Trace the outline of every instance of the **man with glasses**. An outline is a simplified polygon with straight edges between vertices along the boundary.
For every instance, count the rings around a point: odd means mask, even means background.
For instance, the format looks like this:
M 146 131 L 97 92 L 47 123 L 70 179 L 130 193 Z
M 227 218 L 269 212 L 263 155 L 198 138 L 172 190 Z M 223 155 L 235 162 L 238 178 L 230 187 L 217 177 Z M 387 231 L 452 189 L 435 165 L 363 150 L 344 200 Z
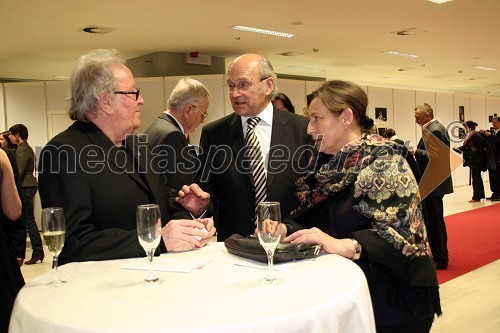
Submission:
M 176 191 L 170 188 L 168 198 L 161 176 L 152 169 L 151 155 L 146 143 L 132 133 L 140 126 L 140 107 L 145 103 L 131 72 L 124 64 L 123 60 L 117 57 L 116 50 L 94 50 L 79 58 L 70 78 L 70 104 L 69 117 L 75 121 L 68 129 L 57 135 L 40 152 L 39 175 L 39 186 L 42 207 L 63 207 L 66 225 L 66 240 L 59 258 L 61 264 L 78 261 L 119 259 L 145 256 L 145 251 L 139 243 L 136 228 L 136 207 L 143 204 L 156 204 L 160 206 L 162 222 L 161 241 L 156 253 L 187 250 L 206 245 L 215 231 L 211 219 L 192 220 L 190 213 L 195 217 L 202 215 L 210 197 L 196 185 L 189 186 L 190 192 L 181 199 L 177 199 L 188 211 L 183 210 L 175 201 Z
M 157 164 L 158 170 L 165 178 L 168 184 L 177 190 L 181 189 L 183 185 L 188 185 L 192 183 L 199 166 L 199 162 L 196 156 L 196 152 L 193 146 L 188 144 L 187 136 L 195 130 L 204 120 L 208 115 L 209 98 L 211 97 L 209 90 L 199 81 L 189 78 L 181 78 L 172 92 L 167 102 L 167 110 L 162 113 L 150 126 L 145 132 L 147 136 L 148 144 Z
M 201 167 L 196 180 L 204 190 L 210 193 L 211 198 L 217 209 L 214 216 L 218 230 L 218 240 L 222 241 L 233 234 L 249 235 L 255 232 L 255 208 L 259 201 L 280 201 L 282 217 L 286 217 L 298 204 L 295 198 L 295 188 L 294 183 L 305 170 L 309 157 L 311 139 L 306 132 L 308 121 L 305 117 L 275 108 L 271 102 L 273 98 L 277 94 L 276 75 L 268 59 L 256 54 L 245 54 L 235 59 L 229 66 L 227 72 L 227 89 L 234 113 L 204 126 L 202 132 L 200 143 L 200 153 Z

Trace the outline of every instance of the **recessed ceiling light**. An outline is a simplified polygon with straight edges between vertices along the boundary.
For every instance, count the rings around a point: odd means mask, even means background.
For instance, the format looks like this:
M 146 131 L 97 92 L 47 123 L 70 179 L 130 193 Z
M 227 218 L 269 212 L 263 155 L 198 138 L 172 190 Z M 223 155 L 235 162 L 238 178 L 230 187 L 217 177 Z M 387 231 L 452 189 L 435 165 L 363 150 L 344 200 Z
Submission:
M 304 53 L 300 53 L 291 51 L 287 51 L 287 52 L 278 53 L 277 55 L 286 56 L 296 56 L 301 55 Z
M 82 27 L 82 31 L 87 33 L 94 34 L 105 34 L 117 29 L 113 28 L 97 26 L 88 26 L 83 28 Z
M 453 1 L 454 0 L 427 0 L 429 1 L 437 4 L 441 4 Z
M 290 38 L 297 36 L 294 34 L 276 31 L 257 28 L 239 25 L 234 25 L 236 26 L 231 26 L 232 29 L 244 31 L 257 33 L 264 34 L 281 37 Z
M 454 84 L 450 85 L 453 87 L 463 88 L 467 88 L 469 86 Z
M 392 51 L 388 50 L 383 52 L 385 54 L 392 55 L 396 55 L 405 57 L 414 58 L 418 58 L 419 56 L 417 55 L 409 54 L 396 51 Z
M 482 70 L 490 71 L 494 71 L 496 70 L 495 68 L 480 66 L 472 66 L 472 68 Z

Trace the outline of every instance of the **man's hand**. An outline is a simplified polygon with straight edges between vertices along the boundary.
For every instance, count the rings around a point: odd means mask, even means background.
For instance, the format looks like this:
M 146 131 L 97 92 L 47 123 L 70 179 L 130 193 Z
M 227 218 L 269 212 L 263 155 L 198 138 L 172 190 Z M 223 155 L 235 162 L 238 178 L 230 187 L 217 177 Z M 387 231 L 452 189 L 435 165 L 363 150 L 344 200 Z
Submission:
M 170 220 L 162 229 L 162 238 L 168 251 L 170 252 L 179 251 L 186 251 L 205 246 L 210 240 L 215 233 L 216 229 L 211 218 L 195 220 Z
M 200 216 L 205 210 L 210 200 L 210 195 L 206 192 L 201 189 L 197 184 L 194 183 L 189 186 L 184 185 L 178 193 L 178 197 L 175 200 L 196 217 Z

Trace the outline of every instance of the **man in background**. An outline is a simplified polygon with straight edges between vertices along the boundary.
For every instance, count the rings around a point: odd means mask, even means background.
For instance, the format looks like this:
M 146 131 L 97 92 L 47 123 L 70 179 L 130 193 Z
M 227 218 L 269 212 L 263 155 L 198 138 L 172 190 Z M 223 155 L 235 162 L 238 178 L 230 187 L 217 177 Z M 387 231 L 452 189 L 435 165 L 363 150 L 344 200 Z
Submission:
M 415 120 L 422 130 L 422 137 L 419 142 L 416 149 L 412 152 L 417 162 L 422 178 L 419 185 L 421 198 L 423 202 L 424 213 L 429 242 L 432 252 L 435 264 L 437 269 L 447 269 L 448 263 L 447 235 L 444 217 L 443 196 L 453 192 L 453 187 L 451 175 L 450 158 L 450 142 L 445 128 L 434 116 L 432 107 L 429 104 L 425 103 L 415 108 Z
M 280 201 L 282 217 L 286 217 L 298 204 L 295 197 L 295 182 L 306 169 L 309 157 L 311 138 L 306 132 L 308 119 L 290 112 L 277 109 L 271 102 L 277 93 L 276 76 L 271 64 L 265 57 L 255 54 L 245 54 L 235 59 L 229 66 L 227 72 L 227 89 L 234 113 L 204 126 L 202 130 L 200 145 L 201 168 L 197 176 L 197 182 L 205 191 L 209 192 L 212 200 L 216 206 L 215 221 L 218 231 L 218 240 L 222 241 L 233 234 L 249 235 L 254 233 L 256 205 L 262 201 Z
M 490 187 L 492 193 L 491 197 L 486 198 L 492 201 L 500 201 L 500 117 L 494 117 L 492 120 L 493 131 L 480 131 L 486 138 L 487 142 L 488 168 Z
M 209 99 L 211 96 L 209 90 L 199 81 L 189 78 L 181 78 L 176 86 L 173 90 L 167 102 L 167 110 L 162 113 L 150 126 L 145 132 L 147 136 L 148 145 L 157 163 L 158 171 L 165 177 L 167 184 L 179 191 L 183 185 L 188 185 L 192 183 L 199 165 L 195 149 L 188 143 L 187 136 L 195 130 L 204 120 L 208 114 Z

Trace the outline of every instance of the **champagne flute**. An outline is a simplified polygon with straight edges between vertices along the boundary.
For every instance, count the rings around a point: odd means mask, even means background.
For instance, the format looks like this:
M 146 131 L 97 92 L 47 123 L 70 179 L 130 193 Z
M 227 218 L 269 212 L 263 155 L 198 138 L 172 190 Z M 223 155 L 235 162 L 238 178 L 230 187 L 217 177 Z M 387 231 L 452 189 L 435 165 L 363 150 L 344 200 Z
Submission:
M 149 273 L 145 280 L 148 283 L 155 283 L 159 282 L 159 278 L 154 273 L 153 261 L 154 253 L 161 239 L 161 218 L 159 205 L 155 204 L 147 204 L 143 205 L 139 205 L 137 208 L 136 218 L 138 238 L 139 242 L 144 249 L 146 251 L 149 263 Z
M 53 257 L 53 268 L 55 272 L 55 279 L 48 284 L 58 288 L 63 285 L 66 281 L 60 279 L 58 272 L 58 257 L 64 245 L 66 229 L 64 216 L 63 213 L 63 208 L 59 207 L 51 207 L 42 209 L 42 234 L 47 247 Z
M 275 250 L 281 238 L 280 227 L 281 219 L 280 206 L 280 202 L 260 202 L 257 207 L 257 224 L 258 238 L 260 242 L 267 254 L 268 260 L 268 272 L 265 278 L 265 283 L 273 283 L 276 279 L 273 267 L 273 259 Z

